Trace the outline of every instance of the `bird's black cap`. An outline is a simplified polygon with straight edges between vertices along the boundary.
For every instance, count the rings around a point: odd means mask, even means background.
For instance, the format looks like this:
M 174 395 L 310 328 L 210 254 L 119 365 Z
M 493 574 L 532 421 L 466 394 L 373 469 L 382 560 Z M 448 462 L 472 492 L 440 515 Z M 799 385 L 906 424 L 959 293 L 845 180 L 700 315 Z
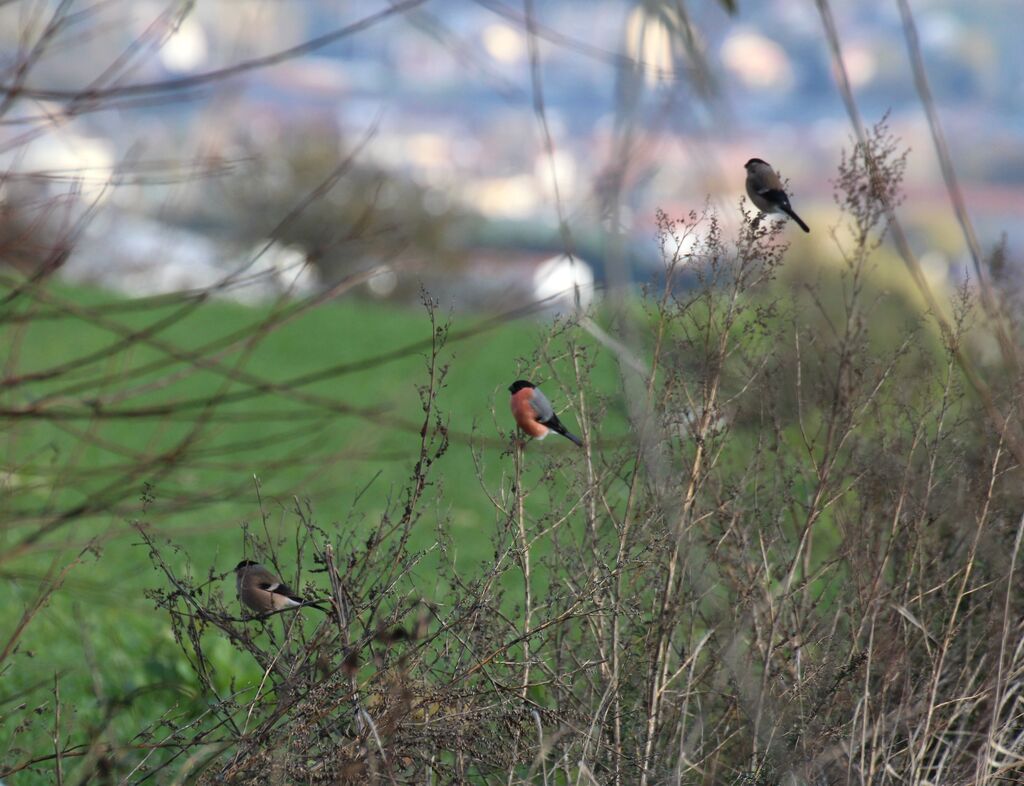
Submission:
M 234 571 L 238 571 L 245 567 L 253 566 L 259 564 L 254 561 L 250 560 L 243 560 L 236 565 Z
M 759 158 L 751 158 L 744 164 L 745 168 L 749 168 L 753 164 L 759 163 L 760 164 L 766 164 L 768 163 Z
M 514 394 L 523 389 L 528 388 L 532 389 L 536 387 L 533 383 L 525 380 L 517 380 L 510 385 L 509 388 L 510 393 Z

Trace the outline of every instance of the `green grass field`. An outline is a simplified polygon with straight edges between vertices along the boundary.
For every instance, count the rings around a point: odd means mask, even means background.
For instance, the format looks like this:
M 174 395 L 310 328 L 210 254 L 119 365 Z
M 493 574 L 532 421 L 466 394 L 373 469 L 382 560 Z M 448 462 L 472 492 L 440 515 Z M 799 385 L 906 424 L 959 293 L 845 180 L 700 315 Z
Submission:
M 188 448 L 192 458 L 150 487 L 151 504 L 143 511 L 144 476 L 133 477 L 133 470 L 154 456 L 176 449 L 194 428 L 196 410 L 175 417 L 7 421 L 7 450 L 17 494 L 5 495 L 7 523 L 0 536 L 12 548 L 33 528 L 24 511 L 71 509 L 117 476 L 129 487 L 114 512 L 74 517 L 22 556 L 3 565 L 11 613 L 5 616 L 4 635 L 34 596 L 50 563 L 65 564 L 92 538 L 100 538 L 96 556 L 88 556 L 24 633 L 15 665 L 4 675 L 1 701 L 60 672 L 61 699 L 75 709 L 68 725 L 100 723 L 95 696 L 123 696 L 145 685 L 166 684 L 172 692 L 190 693 L 195 679 L 170 636 L 168 624 L 143 593 L 159 579 L 130 524 L 139 519 L 184 549 L 173 556 L 198 574 L 229 571 L 243 555 L 243 522 L 262 528 L 256 480 L 270 526 L 286 536 L 295 526 L 293 494 L 312 502 L 317 522 L 327 529 L 365 527 L 377 520 L 408 479 L 418 452 L 422 417 L 416 386 L 426 382 L 425 349 L 413 347 L 432 335 L 427 313 L 347 299 L 317 308 L 219 361 L 238 372 L 279 383 L 335 365 L 353 363 L 412 346 L 404 357 L 297 388 L 302 394 L 380 410 L 378 421 L 326 411 L 294 397 L 265 393 L 218 406 Z M 435 469 L 432 510 L 451 521 L 459 563 L 468 570 L 491 557 L 496 514 L 480 485 L 473 449 L 481 459 L 484 479 L 494 489 L 512 466 L 507 450 L 507 388 L 550 325 L 532 318 L 512 321 L 463 339 L 457 333 L 481 322 L 469 317 L 456 322 L 442 358 L 450 367 L 438 404 L 452 431 L 452 444 Z M 186 401 L 200 402 L 251 388 L 242 382 L 225 383 L 223 374 L 192 369 L 180 358 L 136 377 L 132 374 L 168 358 L 166 347 L 188 352 L 253 325 L 270 311 L 213 300 L 150 338 L 162 346 L 133 345 L 95 364 L 14 388 L 3 400 L 12 409 L 50 395 L 49 406 L 69 409 L 71 399 L 124 390 L 123 409 Z M 160 324 L 178 305 L 119 312 L 127 304 L 101 291 L 60 287 L 47 289 L 46 299 L 78 310 L 77 314 L 49 320 L 49 305 L 20 305 L 10 313 L 31 316 L 30 322 L 7 324 L 8 374 L 29 375 L 102 351 L 120 340 L 114 331 Z M 152 718 L 144 702 L 115 720 L 119 737 Z M 224 645 L 224 683 L 253 667 Z M 414 530 L 412 551 L 428 548 L 435 540 L 429 515 Z M 425 597 L 437 591 L 430 555 L 416 572 Z M 558 454 L 572 448 L 555 437 L 531 450 Z M 233 600 L 233 576 L 226 577 L 222 591 Z M 604 383 L 615 385 L 611 364 L 604 364 Z M 554 386 L 548 388 L 557 405 L 565 405 Z M 85 384 L 109 374 L 101 386 Z M 254 416 L 242 423 L 219 420 Z
M 160 716 L 195 717 L 207 700 L 168 623 L 145 592 L 164 586 L 133 524 L 144 522 L 181 575 L 226 574 L 213 588 L 235 609 L 232 567 L 245 555 L 245 527 L 280 540 L 281 564 L 295 563 L 296 499 L 311 503 L 317 524 L 330 535 L 367 531 L 398 504 L 418 455 L 423 414 L 417 387 L 426 383 L 431 323 L 425 309 L 404 309 L 346 298 L 311 310 L 266 333 L 258 328 L 274 309 L 207 300 L 193 309 L 180 303 L 136 304 L 97 290 L 48 285 L 44 291 L 12 301 L 4 326 L 8 385 L 0 402 L 6 410 L 48 411 L 50 418 L 6 416 L 6 446 L 2 578 L 11 601 L 0 632 L 5 642 L 44 585 L 48 569 L 67 565 L 88 543 L 96 544 L 26 628 L 0 680 L 0 737 L 46 750 L 58 681 L 63 728 L 84 738 L 127 741 Z M 450 428 L 451 446 L 435 466 L 408 549 L 422 554 L 409 583 L 419 596 L 443 604 L 447 588 L 437 572 L 436 523 L 447 521 L 459 571 L 468 577 L 483 575 L 493 562 L 499 516 L 485 493 L 508 487 L 511 468 L 506 386 L 521 374 L 541 382 L 577 432 L 576 402 L 567 401 L 556 381 L 570 379 L 566 341 L 579 342 L 594 363 L 588 395 L 608 393 L 611 408 L 600 423 L 600 441 L 612 449 L 627 432 L 617 368 L 610 354 L 576 328 L 552 337 L 551 318 L 521 318 L 492 324 L 480 316 L 455 319 L 440 360 L 449 366 L 436 406 Z M 261 679 L 257 665 L 223 638 L 211 633 L 204 643 L 221 695 Z M 913 317 L 898 297 L 874 314 L 873 355 L 890 352 Z M 527 448 L 526 485 L 574 460 L 574 447 L 555 437 Z M 757 422 L 736 422 L 720 466 L 743 468 L 760 439 Z M 50 695 L 33 728 L 13 740 L 12 727 L 25 713 L 4 714 L 1 708 Z M 840 540 L 831 509 L 824 511 L 813 549 L 815 563 L 830 558 Z M 541 486 L 527 499 L 528 516 L 540 522 L 549 508 L 548 493 L 564 485 L 558 478 Z M 791 281 L 770 292 L 785 308 L 775 319 L 785 325 Z M 59 527 L 32 542 L 38 522 L 66 514 Z M 322 588 L 324 578 L 303 565 L 302 585 Z M 736 336 L 755 357 L 760 350 L 740 324 Z M 798 476 L 792 491 L 798 499 L 809 494 L 809 479 Z M 794 428 L 783 437 L 799 455 L 801 439 Z M 532 582 L 542 596 L 547 578 L 541 566 Z M 793 303 L 792 313 L 808 321 L 816 312 Z M 821 413 L 808 408 L 804 424 L 814 429 Z M 510 605 L 522 597 L 519 585 L 507 587 Z M 831 604 L 834 587 L 822 583 L 820 594 Z M 24 772 L 18 783 L 46 782 Z M 245 340 L 220 348 L 233 335 Z M 542 541 L 533 556 L 547 552 Z

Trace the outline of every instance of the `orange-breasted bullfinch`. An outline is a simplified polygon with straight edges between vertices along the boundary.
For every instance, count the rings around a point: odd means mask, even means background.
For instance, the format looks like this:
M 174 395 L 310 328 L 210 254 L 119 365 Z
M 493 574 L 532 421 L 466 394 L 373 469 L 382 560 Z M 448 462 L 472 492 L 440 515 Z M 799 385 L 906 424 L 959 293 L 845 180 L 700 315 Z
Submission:
M 744 165 L 747 173 L 746 182 L 746 191 L 753 204 L 761 211 L 765 213 L 784 213 L 793 219 L 805 232 L 810 233 L 809 228 L 792 208 L 779 177 L 769 164 L 758 158 L 752 158 Z
M 568 431 L 560 421 L 547 397 L 532 382 L 517 379 L 509 388 L 511 394 L 510 407 L 518 427 L 527 434 L 540 440 L 544 439 L 551 430 L 560 434 L 579 446 L 584 445 L 580 439 Z
M 288 608 L 310 606 L 327 613 L 326 609 L 312 602 L 306 601 L 298 595 L 278 577 L 262 565 L 250 560 L 243 560 L 235 568 L 237 593 L 242 603 L 256 613 L 263 614 Z

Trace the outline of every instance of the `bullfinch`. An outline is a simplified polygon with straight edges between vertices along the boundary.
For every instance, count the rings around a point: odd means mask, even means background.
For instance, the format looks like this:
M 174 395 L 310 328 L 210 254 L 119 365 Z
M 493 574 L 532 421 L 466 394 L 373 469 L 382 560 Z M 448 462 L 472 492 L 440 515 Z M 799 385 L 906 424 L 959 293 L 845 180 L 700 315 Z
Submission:
M 312 606 L 326 613 L 327 610 L 298 596 L 293 590 L 278 577 L 262 565 L 250 560 L 243 560 L 235 568 L 237 593 L 242 603 L 256 613 L 263 614 L 292 607 Z
M 753 204 L 761 211 L 765 213 L 784 213 L 793 219 L 805 232 L 810 233 L 809 228 L 792 208 L 779 177 L 769 164 L 758 158 L 752 158 L 744 165 L 747 173 L 746 182 L 746 191 Z
M 584 445 L 580 439 L 568 431 L 560 421 L 547 397 L 532 382 L 517 379 L 509 388 L 511 394 L 510 407 L 518 427 L 527 434 L 542 441 L 551 430 L 560 434 L 579 446 Z

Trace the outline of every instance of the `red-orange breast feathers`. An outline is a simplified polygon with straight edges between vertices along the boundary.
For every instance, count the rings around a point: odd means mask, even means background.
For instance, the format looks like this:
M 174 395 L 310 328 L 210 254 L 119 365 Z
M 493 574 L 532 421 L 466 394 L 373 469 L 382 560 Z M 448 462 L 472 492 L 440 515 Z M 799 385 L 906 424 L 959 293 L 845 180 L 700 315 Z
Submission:
M 519 428 L 528 435 L 541 439 L 547 436 L 549 429 L 537 420 L 537 413 L 531 402 L 534 392 L 534 388 L 522 388 L 510 396 L 510 409 Z

